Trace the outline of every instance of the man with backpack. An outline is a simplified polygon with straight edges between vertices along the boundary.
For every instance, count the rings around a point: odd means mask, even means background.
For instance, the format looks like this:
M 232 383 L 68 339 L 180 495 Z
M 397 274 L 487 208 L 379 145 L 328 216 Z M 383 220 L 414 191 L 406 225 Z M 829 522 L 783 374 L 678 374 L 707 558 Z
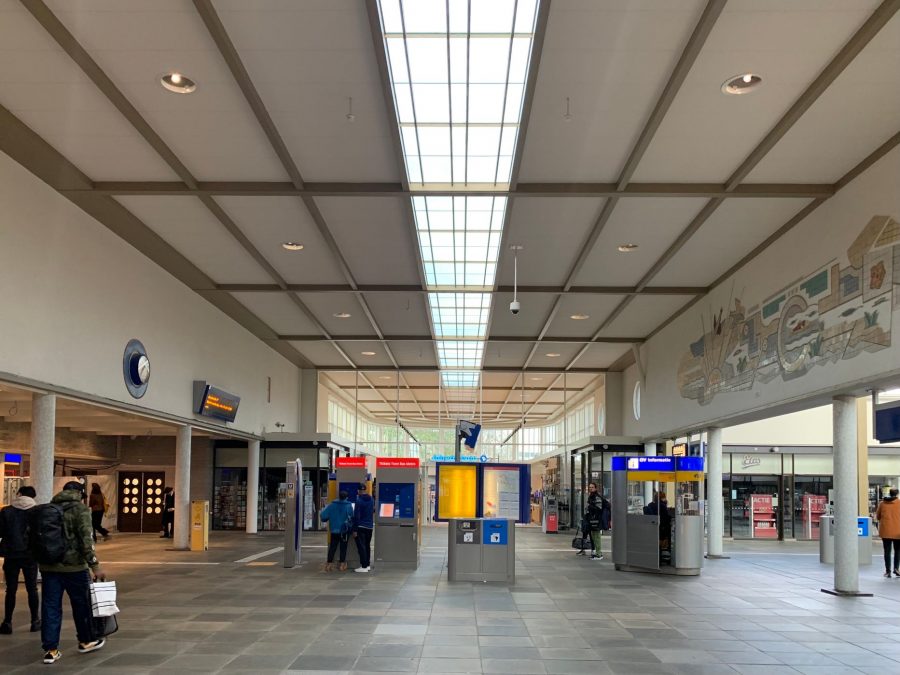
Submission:
M 103 648 L 106 639 L 95 637 L 90 594 L 90 580 L 104 580 L 105 575 L 95 554 L 90 510 L 83 502 L 83 485 L 75 480 L 64 484 L 63 491 L 52 498 L 51 503 L 37 506 L 30 511 L 29 526 L 30 547 L 41 571 L 43 587 L 41 636 L 45 664 L 52 664 L 59 660 L 62 654 L 58 648 L 61 630 L 63 593 L 68 594 L 72 607 L 79 653 L 88 653 Z
M 0 634 L 12 634 L 12 617 L 16 602 L 16 597 L 20 571 L 24 577 L 31 618 L 31 633 L 42 629 L 39 613 L 39 598 L 37 586 L 38 567 L 29 550 L 27 536 L 29 511 L 35 507 L 36 490 L 30 486 L 23 486 L 18 489 L 16 497 L 11 504 L 0 510 L 0 555 L 4 558 L 3 569 L 6 586 L 4 619 L 0 626 Z
M 348 543 L 352 527 L 353 505 L 348 499 L 348 492 L 340 489 L 338 498 L 330 503 L 320 514 L 320 519 L 329 524 L 329 534 L 327 560 L 324 571 L 329 572 L 334 570 L 334 557 L 338 547 L 340 548 L 339 567 L 340 571 L 347 570 L 346 558 Z

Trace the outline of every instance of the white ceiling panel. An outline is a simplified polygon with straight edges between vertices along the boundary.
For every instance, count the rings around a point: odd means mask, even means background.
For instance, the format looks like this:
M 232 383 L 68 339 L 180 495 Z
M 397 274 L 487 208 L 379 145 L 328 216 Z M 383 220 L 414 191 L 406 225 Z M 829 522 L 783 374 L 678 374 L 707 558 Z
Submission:
M 292 346 L 316 366 L 337 367 L 349 367 L 346 361 L 334 347 L 330 342 L 315 342 L 293 341 L 289 343 Z
M 601 337 L 631 337 L 646 336 L 687 303 L 693 300 L 695 296 L 674 296 L 636 296 L 617 318 L 601 333 Z
M 258 90 L 305 180 L 312 181 L 399 181 L 400 173 L 391 135 L 393 120 L 388 118 L 364 2 L 318 3 L 300 2 L 273 4 L 234 2 L 215 2 L 221 18 Z M 347 120 L 351 96 L 355 120 Z
M 315 200 L 357 281 L 362 284 L 421 284 L 417 259 L 418 250 L 409 212 L 408 200 L 404 198 L 374 197 L 328 197 Z
M 509 310 L 509 305 L 513 297 L 511 293 L 496 293 L 492 300 L 493 306 L 488 336 L 503 336 L 530 337 L 537 336 L 552 308 L 557 296 L 553 294 L 533 293 L 520 295 L 521 311 L 515 316 Z
M 389 343 L 391 351 L 401 367 L 437 367 L 437 362 L 434 347 L 430 341 L 423 341 L 413 342 L 405 341 L 401 342 L 397 341 L 393 341 Z
M 541 285 L 560 286 L 564 283 L 570 267 L 601 210 L 604 200 L 589 198 L 549 198 L 530 197 L 514 199 L 510 218 L 506 225 L 506 244 L 524 246 L 524 250 L 518 251 L 518 281 L 520 285 Z M 501 250 L 497 282 L 502 285 L 513 285 L 513 253 L 509 250 Z
M 621 295 L 590 295 L 581 293 L 563 296 L 560 307 L 547 332 L 547 337 L 578 337 L 582 338 L 594 335 L 603 321 L 625 297 Z M 588 319 L 574 319 L 570 317 L 584 314 L 588 315 Z
M 192 3 L 159 3 L 154 0 L 135 0 L 125 3 L 110 3 L 106 0 L 71 2 L 64 0 L 51 0 L 50 7 L 92 57 L 194 175 L 201 180 L 286 180 L 287 176 Z M 164 74 L 177 71 L 197 82 L 197 90 L 188 96 L 169 92 L 160 85 L 159 78 Z
M 531 342 L 491 342 L 486 345 L 484 353 L 484 367 L 503 367 L 520 368 L 523 366 L 532 346 Z
M 316 326 L 285 293 L 256 293 L 243 292 L 230 294 L 266 324 L 279 335 L 306 335 L 321 336 L 321 332 Z
M 418 335 L 431 336 L 431 331 L 424 294 L 416 293 L 366 293 L 365 298 L 367 303 L 379 326 L 385 335 Z
M 799 177 L 807 181 L 834 183 L 900 129 L 900 15 L 895 15 L 891 20 L 793 127 L 748 177 L 748 182 L 794 182 Z
M 554 3 L 551 8 L 521 167 L 520 181 L 587 181 L 610 182 L 616 180 L 642 128 L 662 90 L 705 4 L 702 0 L 680 0 L 672 2 L 612 2 Z M 566 98 L 570 99 L 570 119 L 566 120 Z
M 618 360 L 623 355 L 631 350 L 631 346 L 627 344 L 619 344 L 597 343 L 589 346 L 587 351 L 582 355 L 576 363 L 576 367 L 583 368 L 607 368 Z
M 804 199 L 742 199 L 737 198 L 727 200 L 716 210 L 694 235 L 654 278 L 651 284 L 662 286 L 706 286 L 710 284 L 806 206 L 812 200 Z
M 298 297 L 308 308 L 331 335 L 359 335 L 376 337 L 375 333 L 355 295 L 351 293 L 296 293 Z M 349 313 L 351 317 L 345 318 L 338 318 L 333 315 L 344 312 Z
M 347 281 L 338 267 L 337 263 L 311 216 L 301 200 L 295 197 L 217 197 L 216 200 L 284 279 L 290 284 L 343 284 Z M 300 251 L 286 251 L 281 244 L 288 241 L 302 243 L 305 248 Z
M 571 360 L 582 347 L 582 345 L 571 343 L 540 342 L 530 363 L 530 367 L 557 368 L 563 369 Z M 558 354 L 558 356 L 547 356 L 550 354 Z
M 575 286 L 634 286 L 687 226 L 708 201 L 704 199 L 686 198 L 630 198 L 620 199 L 575 280 Z M 618 251 L 618 246 L 626 243 L 637 244 L 640 248 L 626 253 Z
M 700 181 L 723 182 L 729 177 L 868 17 L 878 2 L 874 0 L 837 0 L 826 4 L 821 2 L 790 3 L 753 0 L 730 0 L 726 6 L 633 177 L 633 181 Z M 719 88 L 728 79 L 748 71 L 763 77 L 763 85 L 753 93 L 737 96 L 723 94 Z M 808 182 L 809 176 L 793 174 L 792 181 Z
M 177 178 L 173 172 L 99 91 L 19 2 L 0 3 L 0 103 L 36 132 L 93 180 L 171 180 Z
M 217 283 L 272 283 L 271 277 L 225 228 L 199 200 L 193 197 L 165 197 L 123 196 L 115 198 L 143 222 Z

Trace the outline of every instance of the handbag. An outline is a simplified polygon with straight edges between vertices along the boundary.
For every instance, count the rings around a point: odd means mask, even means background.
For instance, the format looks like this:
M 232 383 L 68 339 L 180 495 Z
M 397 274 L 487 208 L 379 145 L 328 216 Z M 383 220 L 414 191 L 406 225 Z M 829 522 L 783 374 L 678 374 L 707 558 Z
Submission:
M 96 638 L 106 637 L 118 631 L 118 623 L 115 615 L 109 615 L 111 616 L 97 617 L 93 617 L 94 634 Z
M 92 612 L 93 617 L 110 617 L 119 612 L 116 602 L 116 598 L 117 594 L 115 581 L 106 581 L 102 582 L 94 582 L 90 584 L 90 589 Z
M 584 550 L 585 548 L 589 548 L 590 541 L 585 538 L 581 537 L 574 537 L 571 545 L 573 549 Z

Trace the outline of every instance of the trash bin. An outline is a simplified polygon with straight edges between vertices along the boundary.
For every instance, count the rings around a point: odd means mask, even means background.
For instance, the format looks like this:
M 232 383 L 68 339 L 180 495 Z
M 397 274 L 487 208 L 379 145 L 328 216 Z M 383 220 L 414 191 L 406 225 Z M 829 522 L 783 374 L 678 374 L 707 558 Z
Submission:
M 448 581 L 499 581 L 515 583 L 515 521 L 504 519 L 451 519 L 449 523 L 448 554 Z
M 871 518 L 867 516 L 858 517 L 857 532 L 859 566 L 872 565 L 872 536 Z M 834 533 L 834 516 L 821 516 L 820 521 L 820 563 L 833 564 L 835 560 Z

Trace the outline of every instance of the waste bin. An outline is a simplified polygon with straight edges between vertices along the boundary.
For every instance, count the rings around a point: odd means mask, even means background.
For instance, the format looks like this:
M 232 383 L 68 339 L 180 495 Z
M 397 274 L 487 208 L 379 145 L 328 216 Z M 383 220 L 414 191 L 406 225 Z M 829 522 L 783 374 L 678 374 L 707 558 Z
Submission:
M 834 516 L 821 516 L 820 521 L 820 563 L 833 564 L 835 560 L 834 531 Z M 872 533 L 871 518 L 860 516 L 857 522 L 857 533 L 859 565 L 872 565 Z
M 448 531 L 448 581 L 498 581 L 515 583 L 515 521 L 504 519 L 450 519 Z
M 482 574 L 482 562 L 481 521 L 477 519 L 450 519 L 448 553 L 448 581 L 483 581 Z

